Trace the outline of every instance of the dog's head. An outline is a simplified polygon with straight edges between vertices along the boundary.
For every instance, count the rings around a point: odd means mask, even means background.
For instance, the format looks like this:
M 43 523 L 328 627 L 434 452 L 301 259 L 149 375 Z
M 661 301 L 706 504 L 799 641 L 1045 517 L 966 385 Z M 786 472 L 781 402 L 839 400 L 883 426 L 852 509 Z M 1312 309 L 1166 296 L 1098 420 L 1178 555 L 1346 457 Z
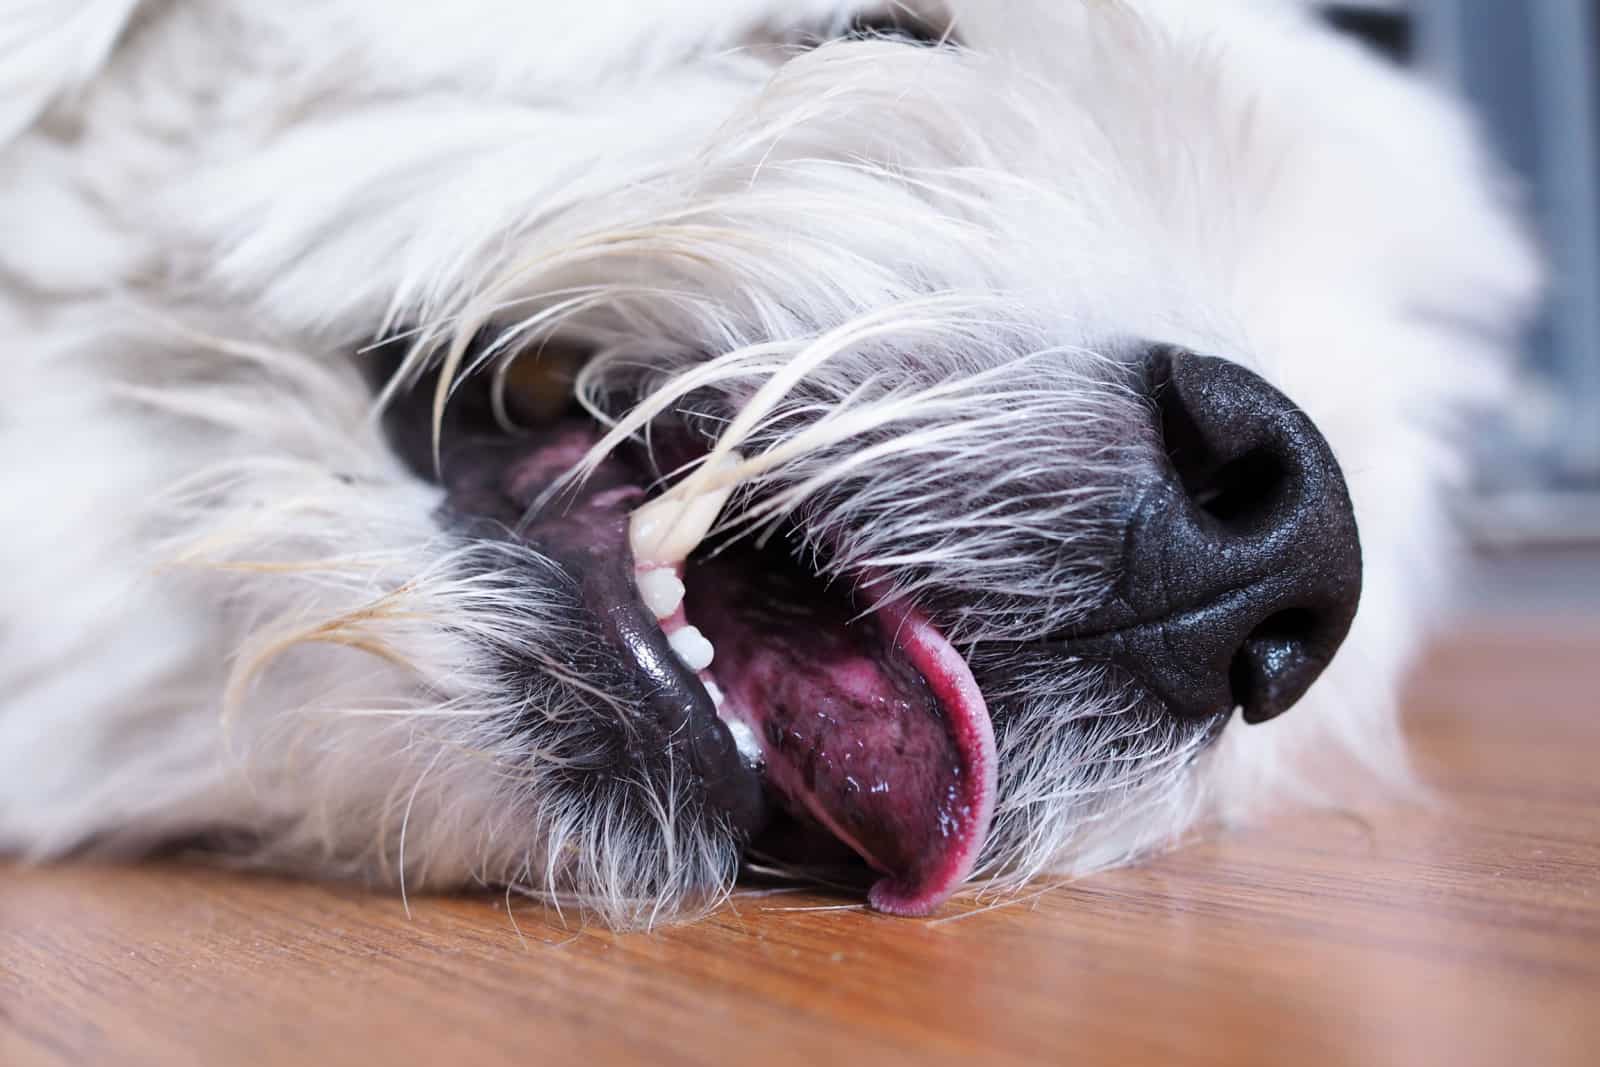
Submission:
M 205 788 L 266 855 L 448 882 L 474 877 L 582 899 L 621 922 L 715 896 L 744 864 L 793 871 L 853 854 L 879 872 L 871 900 L 886 911 L 927 912 L 973 875 L 1008 884 L 1049 869 L 1087 870 L 1165 843 L 1202 813 L 1260 803 L 1267 787 L 1312 782 L 1303 755 L 1389 759 L 1392 688 L 1446 547 L 1434 492 L 1450 470 L 1442 417 L 1482 387 L 1530 298 L 1533 267 L 1498 209 L 1464 123 L 1437 97 L 1287 4 L 1139 2 L 917 5 L 616 3 L 580 13 L 554 3 L 252 5 L 216 2 L 152 10 L 130 29 L 76 116 L 76 181 L 121 212 L 103 258 L 34 270 L 88 293 L 108 271 L 161 313 L 116 363 L 145 420 L 182 439 L 181 488 L 159 496 L 156 544 L 206 568 L 185 580 L 225 603 L 230 746 L 251 786 Z

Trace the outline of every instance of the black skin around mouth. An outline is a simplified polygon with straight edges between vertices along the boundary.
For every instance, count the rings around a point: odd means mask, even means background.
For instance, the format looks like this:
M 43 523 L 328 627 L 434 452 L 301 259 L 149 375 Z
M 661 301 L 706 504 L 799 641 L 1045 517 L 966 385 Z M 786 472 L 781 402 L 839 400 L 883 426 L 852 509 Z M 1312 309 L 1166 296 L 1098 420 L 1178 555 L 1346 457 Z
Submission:
M 703 685 L 672 651 L 658 622 L 637 594 L 627 517 L 644 499 L 654 478 L 644 457 L 624 449 L 605 460 L 582 485 L 553 497 L 536 514 L 529 511 L 540 495 L 600 437 L 595 421 L 577 413 L 534 424 L 515 436 L 496 425 L 485 388 L 460 389 L 451 398 L 440 433 L 439 462 L 435 468 L 431 415 L 435 378 L 394 395 L 383 417 L 392 446 L 417 474 L 446 488 L 441 518 L 464 537 L 480 540 L 507 540 L 530 547 L 556 564 L 566 576 L 584 615 L 583 626 L 604 648 L 583 648 L 584 660 L 570 665 L 575 672 L 593 672 L 597 658 L 612 664 L 605 680 L 617 685 L 616 714 L 640 716 L 631 726 L 649 727 L 634 743 L 683 761 L 704 799 L 742 839 L 749 840 L 767 823 L 770 811 L 759 774 L 745 764 Z M 378 373 L 392 374 L 398 354 L 380 351 Z M 532 663 L 512 666 L 531 671 L 543 668 Z
M 594 618 L 602 641 L 622 658 L 645 696 L 641 712 L 656 724 L 670 749 L 682 755 L 708 801 L 746 839 L 765 823 L 766 805 L 759 775 L 746 766 L 704 686 L 673 652 L 661 627 L 637 593 L 634 559 L 628 537 L 629 514 L 647 499 L 639 474 L 619 459 L 608 459 L 578 488 L 562 494 L 513 529 L 512 535 L 555 562 L 577 583 L 579 600 Z M 508 489 L 513 503 L 528 507 L 550 482 L 540 470 L 524 482 L 528 465 L 540 466 L 542 459 L 537 447 L 531 458 L 500 468 L 513 483 Z M 554 448 L 564 458 L 573 443 L 591 444 L 598 434 L 591 422 L 569 420 L 541 430 L 539 436 L 566 435 Z M 448 506 L 464 512 L 473 505 L 471 497 L 460 494 L 447 465 L 446 482 L 451 488 Z

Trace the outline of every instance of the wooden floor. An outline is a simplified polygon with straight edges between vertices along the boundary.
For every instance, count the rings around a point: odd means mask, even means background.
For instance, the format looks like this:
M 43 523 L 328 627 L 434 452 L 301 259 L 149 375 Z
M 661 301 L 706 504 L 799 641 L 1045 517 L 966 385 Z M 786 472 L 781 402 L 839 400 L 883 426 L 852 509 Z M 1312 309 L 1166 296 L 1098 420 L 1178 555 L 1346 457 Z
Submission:
M 500 1064 L 606 1062 L 865 1063 L 1444 1064 L 1600 1066 L 1600 634 L 1555 640 L 1500 636 L 1457 639 L 1432 655 L 1411 695 L 1422 766 L 1447 797 L 1437 812 L 1375 807 L 1364 816 L 1302 815 L 1206 841 L 1141 868 L 1102 875 L 1024 903 L 942 923 L 894 920 L 796 897 L 747 898 L 702 925 L 628 937 L 563 925 L 534 905 L 487 898 L 413 900 L 411 919 L 392 898 L 184 868 L 0 870 L 0 1064 Z

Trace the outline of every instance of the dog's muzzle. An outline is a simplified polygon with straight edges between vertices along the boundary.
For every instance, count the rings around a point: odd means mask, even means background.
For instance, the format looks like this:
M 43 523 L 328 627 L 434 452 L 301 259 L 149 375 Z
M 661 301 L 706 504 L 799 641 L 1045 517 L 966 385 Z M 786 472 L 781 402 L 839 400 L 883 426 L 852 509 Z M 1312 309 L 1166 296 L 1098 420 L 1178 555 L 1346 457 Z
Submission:
M 764 539 L 701 546 L 723 497 L 711 497 L 700 522 L 665 527 L 685 542 L 671 552 L 649 540 L 653 514 L 666 514 L 657 470 L 687 468 L 705 444 L 676 416 L 653 426 L 649 441 L 619 446 L 553 499 L 547 492 L 595 446 L 604 429 L 584 413 L 570 410 L 509 434 L 459 400 L 441 438 L 439 473 L 452 519 L 467 536 L 514 539 L 557 567 L 569 617 L 558 669 L 583 679 L 586 693 L 619 694 L 596 710 L 595 724 L 615 723 L 595 769 L 621 775 L 662 757 L 695 782 L 706 804 L 732 829 L 782 859 L 791 854 L 769 843 L 788 823 L 807 856 L 815 842 L 846 846 L 880 874 L 868 897 L 881 910 L 926 915 L 959 886 L 977 865 L 988 838 L 998 798 L 998 750 L 989 693 L 1009 693 L 1035 656 L 1103 663 L 1149 713 L 1220 724 L 1238 707 L 1251 723 L 1270 719 L 1296 702 L 1327 665 L 1350 627 L 1360 590 L 1361 556 L 1349 495 L 1328 445 L 1304 413 L 1254 373 L 1227 361 L 1163 347 L 1138 365 L 1161 444 L 1117 495 L 1124 533 L 1113 593 L 1076 628 L 1014 650 L 998 642 L 958 650 L 933 615 L 885 598 L 875 582 L 835 582 L 790 544 Z M 397 443 L 426 458 L 427 393 L 396 406 Z
M 1362 552 L 1347 486 L 1328 444 L 1307 415 L 1256 374 L 1230 361 L 1162 348 L 1150 356 L 1150 381 L 1164 439 L 1166 460 L 1147 484 L 1138 487 L 1127 531 L 1119 588 L 1102 611 L 1065 639 L 1072 655 L 1113 662 L 1177 717 L 1219 717 L 1239 708 L 1246 722 L 1259 723 L 1278 716 L 1300 699 L 1330 661 L 1351 627 L 1361 590 Z

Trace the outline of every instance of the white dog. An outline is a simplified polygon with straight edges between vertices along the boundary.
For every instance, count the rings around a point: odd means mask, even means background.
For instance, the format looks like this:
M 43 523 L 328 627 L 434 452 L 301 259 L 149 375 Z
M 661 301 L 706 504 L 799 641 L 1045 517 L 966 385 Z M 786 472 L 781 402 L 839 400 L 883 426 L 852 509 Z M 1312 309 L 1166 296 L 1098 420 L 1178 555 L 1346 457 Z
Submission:
M 507 885 L 636 924 L 713 905 L 744 869 L 805 873 L 853 853 L 879 909 L 922 915 L 964 885 L 1001 888 L 1132 859 L 1194 825 L 1294 799 L 1341 800 L 1403 775 L 1392 696 L 1451 554 L 1438 491 L 1454 477 L 1461 412 L 1493 396 L 1538 284 L 1535 261 L 1466 122 L 1453 106 L 1288 0 L 975 0 L 921 6 L 791 0 L 12 1 L 0 8 L 0 320 L 10 387 L 1 403 L 0 848 L 33 857 L 198 846 L 281 868 L 417 887 Z

